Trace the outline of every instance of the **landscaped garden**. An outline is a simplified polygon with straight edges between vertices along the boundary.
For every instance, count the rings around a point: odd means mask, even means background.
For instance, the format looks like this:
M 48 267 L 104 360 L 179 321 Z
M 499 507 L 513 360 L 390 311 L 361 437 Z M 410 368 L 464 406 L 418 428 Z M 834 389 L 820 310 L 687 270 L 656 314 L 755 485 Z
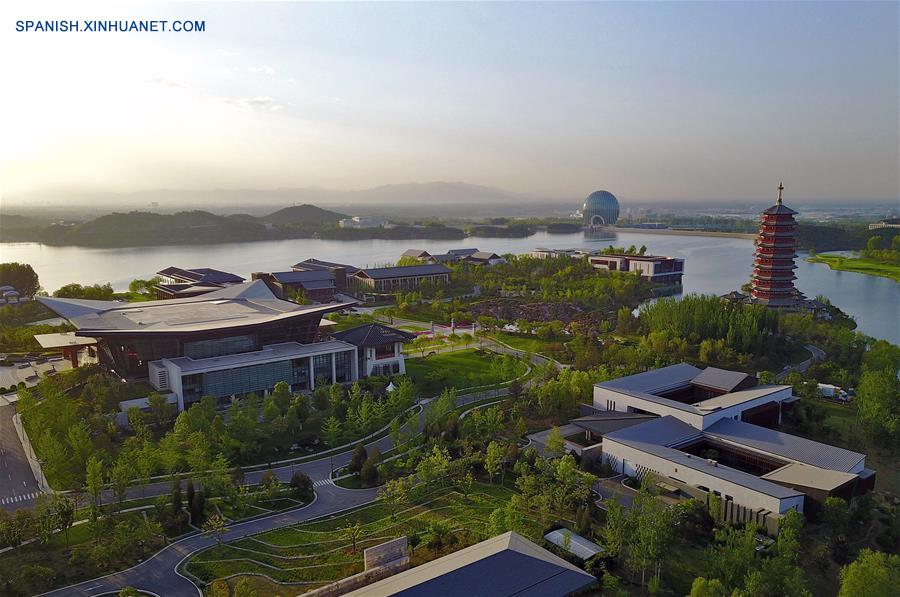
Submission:
M 427 397 L 436 395 L 447 386 L 459 389 L 497 384 L 510 381 L 524 375 L 528 370 L 528 366 L 521 360 L 508 355 L 499 355 L 477 349 L 464 350 L 435 354 L 422 358 L 411 358 L 406 361 L 407 374 L 414 382 L 420 390 L 420 394 Z
M 419 495 L 402 511 L 395 511 L 382 501 L 339 517 L 287 527 L 242 540 L 213 547 L 198 554 L 189 560 L 185 570 L 207 583 L 226 576 L 253 573 L 268 578 L 266 594 L 282 593 L 288 588 L 277 583 L 287 583 L 298 593 L 363 571 L 362 551 L 366 548 L 402 536 L 409 537 L 413 567 L 492 536 L 491 512 L 505 506 L 514 491 L 506 487 L 477 482 L 465 494 L 457 487 L 438 488 Z M 527 512 L 522 512 L 523 527 L 518 530 L 534 538 L 539 538 L 541 525 Z M 232 586 L 238 582 L 239 576 L 228 580 Z

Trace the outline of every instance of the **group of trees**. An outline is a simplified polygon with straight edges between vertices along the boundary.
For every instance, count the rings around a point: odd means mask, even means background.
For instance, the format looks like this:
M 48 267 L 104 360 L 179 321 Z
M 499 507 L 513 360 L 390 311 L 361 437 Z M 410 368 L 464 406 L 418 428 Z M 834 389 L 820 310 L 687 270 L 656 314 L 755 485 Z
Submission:
M 39 280 L 31 265 L 14 262 L 8 262 L 4 263 L 0 263 L 0 286 L 11 286 L 17 290 L 22 297 L 30 297 L 36 294 L 40 289 Z
M 860 254 L 864 257 L 878 261 L 895 264 L 900 264 L 900 235 L 896 235 L 891 238 L 889 246 L 885 246 L 886 244 L 881 236 L 873 236 L 868 239 L 865 249 L 861 250 Z

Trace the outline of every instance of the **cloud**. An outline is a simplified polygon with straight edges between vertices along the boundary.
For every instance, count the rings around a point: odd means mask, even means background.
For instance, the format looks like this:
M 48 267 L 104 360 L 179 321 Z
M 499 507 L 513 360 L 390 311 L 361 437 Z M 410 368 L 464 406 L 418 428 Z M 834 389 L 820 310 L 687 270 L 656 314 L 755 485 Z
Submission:
M 273 67 L 266 65 L 260 66 L 252 66 L 248 68 L 248 72 L 255 74 L 263 74 L 267 76 L 272 76 L 277 72 Z
M 162 77 L 154 77 L 146 81 L 147 83 L 165 86 L 175 88 L 185 88 L 188 86 L 183 83 Z
M 259 96 L 248 98 L 228 98 L 224 100 L 227 103 L 243 109 L 254 109 L 273 112 L 282 110 L 285 107 L 269 96 Z

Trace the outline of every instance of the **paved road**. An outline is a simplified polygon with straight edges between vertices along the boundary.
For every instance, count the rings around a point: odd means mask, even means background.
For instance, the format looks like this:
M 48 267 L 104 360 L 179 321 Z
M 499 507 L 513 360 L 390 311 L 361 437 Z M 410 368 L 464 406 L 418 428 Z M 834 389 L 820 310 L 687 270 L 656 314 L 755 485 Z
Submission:
M 9 511 L 14 511 L 21 508 L 33 506 L 34 499 L 40 494 L 40 490 L 32 472 L 12 422 L 12 417 L 16 412 L 16 405 L 7 403 L 4 399 L 0 397 L 0 507 Z
M 168 546 L 144 562 L 127 570 L 52 591 L 44 595 L 65 596 L 94 596 L 118 591 L 127 586 L 167 597 L 195 596 L 202 594 L 193 582 L 177 573 L 177 566 L 191 555 L 215 544 L 215 539 L 198 534 L 183 539 Z M 316 500 L 309 505 L 298 509 L 232 525 L 222 537 L 222 541 L 232 541 L 251 535 L 329 515 L 374 501 L 378 489 L 352 490 L 340 488 L 332 484 L 326 484 L 316 488 Z

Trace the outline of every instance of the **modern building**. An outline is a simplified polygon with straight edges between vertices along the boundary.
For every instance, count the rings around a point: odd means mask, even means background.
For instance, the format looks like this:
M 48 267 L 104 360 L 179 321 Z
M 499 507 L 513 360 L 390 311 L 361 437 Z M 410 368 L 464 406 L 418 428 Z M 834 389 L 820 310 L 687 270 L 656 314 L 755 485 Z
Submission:
M 889 218 L 883 219 L 875 223 L 869 224 L 868 229 L 871 230 L 875 230 L 889 228 L 900 229 L 900 218 L 894 217 L 896 218 Z
M 741 519 L 758 521 L 771 514 L 777 517 L 792 509 L 814 515 L 829 496 L 850 497 L 874 488 L 875 472 L 865 468 L 865 455 L 771 429 L 780 423 L 782 411 L 795 401 L 789 385 L 759 385 L 754 376 L 710 367 L 702 370 L 683 363 L 594 385 L 593 415 L 572 421 L 580 427 L 602 435 L 602 458 L 618 472 L 640 479 L 651 473 L 666 480 L 667 484 L 690 495 L 716 495 L 725 501 L 729 512 L 740 512 Z
M 585 200 L 581 211 L 582 213 L 583 225 L 588 228 L 592 228 L 615 225 L 618 219 L 620 211 L 619 202 L 613 194 L 604 190 L 600 190 L 592 193 Z
M 342 219 L 338 222 L 340 228 L 375 228 L 384 227 L 388 225 L 387 221 L 383 219 L 369 216 L 354 216 L 354 217 Z
M 507 262 L 503 257 L 495 253 L 486 251 L 477 251 L 463 258 L 460 260 L 467 264 L 476 265 L 484 265 L 491 266 Z
M 356 345 L 336 340 L 321 341 L 319 330 L 323 315 L 355 304 L 302 305 L 277 298 L 263 281 L 257 280 L 250 283 L 230 286 L 195 297 L 137 303 L 39 297 L 40 302 L 76 327 L 75 337 L 96 339 L 99 364 L 119 377 L 132 380 L 145 379 L 159 392 L 172 394 L 181 410 L 208 394 L 217 398 L 271 390 L 278 381 L 287 381 L 294 390 L 312 390 L 316 383 L 349 382 L 359 377 Z
M 72 332 L 63 332 L 59 333 L 35 334 L 35 339 L 44 349 L 58 351 L 71 363 L 72 367 L 77 367 L 81 365 L 95 364 L 99 363 L 97 348 L 97 340 L 89 337 L 78 337 Z
M 333 273 L 335 289 L 339 292 L 346 291 L 351 284 L 351 278 L 358 272 L 360 268 L 350 265 L 324 261 L 312 258 L 300 262 L 290 267 L 295 271 L 316 271 L 327 270 Z
M 751 296 L 754 302 L 773 307 L 790 307 L 805 299 L 794 286 L 795 274 L 796 224 L 794 216 L 798 213 L 782 204 L 783 184 L 779 184 L 776 204 L 762 212 L 754 259 L 754 267 L 751 279 Z
M 465 261 L 473 256 L 477 254 L 484 253 L 475 248 L 465 248 L 461 249 L 451 249 L 442 254 L 432 254 L 422 249 L 409 249 L 403 253 L 401 257 L 410 258 L 415 259 L 424 263 L 438 264 L 451 263 Z
M 354 275 L 353 285 L 364 291 L 372 291 L 378 293 L 389 293 L 398 291 L 415 289 L 425 282 L 437 285 L 445 285 L 449 283 L 449 277 L 451 270 L 440 264 L 424 264 L 420 265 L 387 267 L 359 269 Z
M 335 333 L 333 338 L 353 345 L 357 347 L 358 370 L 361 377 L 373 375 L 402 375 L 406 373 L 403 351 L 403 345 L 415 338 L 414 334 L 376 323 L 372 323 Z
M 279 298 L 292 299 L 298 295 L 307 300 L 322 303 L 328 303 L 334 301 L 336 287 L 335 282 L 335 273 L 330 269 L 313 269 L 304 271 L 295 270 L 279 272 L 255 272 L 251 274 L 251 280 L 263 280 Z
M 208 268 L 181 269 L 173 265 L 157 272 L 160 282 L 153 287 L 158 299 L 186 298 L 196 296 L 235 284 L 240 284 L 244 282 L 244 278 L 230 273 Z
M 656 283 L 671 285 L 681 285 L 684 272 L 684 259 L 663 256 L 643 255 L 631 255 L 624 253 L 620 254 L 602 254 L 589 256 L 588 261 L 593 267 L 612 271 L 633 272 L 650 281 Z
M 595 577 L 514 532 L 508 532 L 407 570 L 348 593 L 348 597 L 385 597 L 399 595 L 406 597 L 462 596 L 521 597 L 561 597 L 574 594 L 597 582 Z
M 12 286 L 8 285 L 0 286 L 0 304 L 16 304 L 21 302 L 21 294 Z

